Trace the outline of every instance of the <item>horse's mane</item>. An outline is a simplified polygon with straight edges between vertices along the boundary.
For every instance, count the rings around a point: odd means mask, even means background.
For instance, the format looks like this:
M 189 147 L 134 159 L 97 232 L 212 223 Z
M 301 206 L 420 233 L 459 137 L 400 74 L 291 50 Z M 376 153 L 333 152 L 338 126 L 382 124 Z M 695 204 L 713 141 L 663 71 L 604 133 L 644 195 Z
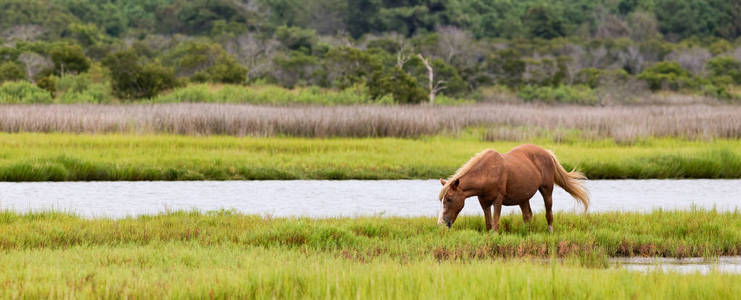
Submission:
M 439 196 L 439 200 L 442 200 L 447 193 L 450 188 L 451 184 L 457 179 L 458 179 L 467 173 L 488 153 L 495 150 L 491 149 L 485 149 L 475 155 L 471 158 L 451 176 L 450 176 L 440 192 Z

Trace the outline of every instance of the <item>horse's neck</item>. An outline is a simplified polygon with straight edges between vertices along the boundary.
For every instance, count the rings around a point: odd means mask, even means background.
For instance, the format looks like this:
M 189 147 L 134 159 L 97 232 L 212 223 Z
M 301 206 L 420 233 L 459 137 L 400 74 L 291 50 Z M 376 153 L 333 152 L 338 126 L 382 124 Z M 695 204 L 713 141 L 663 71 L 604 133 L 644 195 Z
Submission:
M 491 178 L 491 172 L 486 170 L 481 170 L 486 165 L 482 166 L 477 166 L 471 169 L 460 177 L 461 182 L 463 185 L 462 189 L 467 198 L 468 197 L 479 196 L 486 192 L 484 191 L 491 186 L 492 180 L 496 180 L 495 178 Z M 493 168 L 498 168 L 498 166 L 493 166 Z M 498 170 L 495 170 L 495 174 Z
M 460 181 L 462 184 L 461 188 L 466 198 L 475 196 L 479 196 L 483 188 L 483 187 L 478 179 L 472 180 L 470 175 L 469 177 L 470 171 L 460 177 Z

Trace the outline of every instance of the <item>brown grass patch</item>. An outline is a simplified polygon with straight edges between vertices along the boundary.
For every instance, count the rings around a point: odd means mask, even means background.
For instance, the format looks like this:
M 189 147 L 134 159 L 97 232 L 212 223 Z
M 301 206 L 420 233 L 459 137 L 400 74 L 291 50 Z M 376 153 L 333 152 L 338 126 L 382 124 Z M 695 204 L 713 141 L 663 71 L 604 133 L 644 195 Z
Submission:
M 405 138 L 444 133 L 458 133 L 464 128 L 473 126 L 490 128 L 483 138 L 489 140 L 524 140 L 550 133 L 554 139 L 561 139 L 565 130 L 578 130 L 585 138 L 608 138 L 627 142 L 646 137 L 677 137 L 693 139 L 741 138 L 741 105 L 663 105 L 595 107 L 530 105 L 524 104 L 482 104 L 450 107 L 426 106 L 342 106 L 335 107 L 303 106 L 282 107 L 230 104 L 180 104 L 89 105 L 0 105 L 0 131 L 7 132 L 133 133 L 138 134 L 166 133 L 171 134 L 196 135 L 275 136 L 281 135 L 305 137 L 396 137 Z

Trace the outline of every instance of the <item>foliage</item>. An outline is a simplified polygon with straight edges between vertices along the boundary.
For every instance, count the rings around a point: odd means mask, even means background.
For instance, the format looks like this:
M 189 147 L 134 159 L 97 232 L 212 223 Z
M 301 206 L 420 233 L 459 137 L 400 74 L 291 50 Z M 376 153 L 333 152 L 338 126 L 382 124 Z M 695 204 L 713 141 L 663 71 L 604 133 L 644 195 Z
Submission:
M 237 84 L 245 82 L 247 70 L 242 66 L 218 44 L 203 42 L 193 41 L 180 44 L 168 54 L 165 60 L 167 64 L 176 66 L 175 71 L 178 75 L 183 76 L 190 77 L 190 80 L 198 82 L 233 83 Z
M 633 1 L 580 0 L 466 1 L 451 0 L 425 1 L 259 0 L 240 3 L 230 0 L 146 0 L 124 1 L 60 0 L 6 0 L 0 6 L 0 64 L 3 68 L 2 80 L 32 80 L 54 93 L 49 75 L 81 74 L 115 52 L 134 49 L 150 73 L 168 73 L 159 66 L 173 69 L 179 81 L 243 84 L 247 82 L 276 84 L 286 88 L 314 86 L 341 90 L 361 84 L 371 90 L 375 98 L 391 97 L 400 103 L 418 103 L 428 88 L 426 70 L 416 56 L 426 56 L 433 66 L 439 94 L 451 97 L 472 97 L 480 87 L 504 84 L 515 91 L 524 85 L 556 87 L 571 84 L 584 84 L 597 89 L 606 78 L 598 73 L 620 69 L 628 72 L 630 82 L 638 74 L 653 90 L 668 89 L 727 98 L 733 84 L 740 84 L 732 62 L 713 57 L 738 58 L 738 43 L 733 41 L 741 35 L 740 11 L 726 1 L 710 0 L 654 1 L 646 4 Z M 656 67 L 669 60 L 678 62 L 694 75 L 689 77 Z M 96 81 L 113 89 L 120 96 L 116 84 Z M 399 79 L 400 87 L 389 83 Z M 18 76 L 24 67 L 26 76 Z
M 581 0 L 465 1 L 445 0 L 426 2 L 415 1 L 323 0 L 306 3 L 295 0 L 263 0 L 247 5 L 228 0 L 206 1 L 163 0 L 113 1 L 69 0 L 5 0 L 0 7 L 0 30 L 23 24 L 38 24 L 48 31 L 44 34 L 56 38 L 68 32 L 68 24 L 93 24 L 103 33 L 115 37 L 141 32 L 178 33 L 194 35 L 236 35 L 252 30 L 274 30 L 280 26 L 308 28 L 324 33 L 346 32 L 357 38 L 370 34 L 394 31 L 409 36 L 432 31 L 441 26 L 456 26 L 474 33 L 478 37 L 502 37 L 507 38 L 576 36 L 592 31 L 604 21 L 630 17 L 630 21 L 645 25 L 653 22 L 662 35 L 676 40 L 693 36 L 714 36 L 733 40 L 741 34 L 741 26 L 735 22 L 741 13 L 735 7 L 735 2 L 718 0 L 659 0 L 643 3 L 632 1 Z M 633 31 L 650 30 L 650 26 L 640 26 Z
M 741 63 L 739 60 L 732 57 L 724 56 L 720 56 L 709 60 L 707 64 L 707 68 L 714 81 L 728 84 L 732 83 L 741 84 Z
M 0 104 L 27 104 L 50 103 L 52 102 L 51 94 L 47 91 L 27 82 L 4 82 L 0 87 Z
M 6 81 L 11 81 L 26 80 L 26 72 L 21 64 L 12 61 L 8 61 L 4 63 L 0 63 L 0 84 Z
M 687 87 L 692 84 L 692 77 L 690 73 L 681 67 L 679 63 L 675 62 L 659 62 L 641 72 L 638 76 L 638 78 L 647 82 L 650 89 L 653 90 L 666 89 L 677 90 L 681 88 Z
M 528 85 L 521 88 L 518 93 L 519 97 L 526 101 L 535 101 L 537 100 L 549 103 L 559 103 L 582 104 L 594 105 L 598 102 L 594 91 L 587 86 L 573 85 L 575 86 L 561 85 L 555 87 L 545 86 L 540 87 L 536 86 Z
M 55 101 L 59 103 L 95 103 L 99 104 L 104 103 L 113 103 L 112 95 L 109 87 L 102 83 L 93 81 L 92 76 L 88 73 L 84 73 L 82 74 L 65 76 L 60 78 L 49 78 L 54 82 L 55 86 L 54 89 L 56 97 Z
M 397 103 L 408 104 L 413 104 L 426 101 L 427 96 L 417 83 L 416 79 L 399 68 L 394 68 L 376 71 L 371 74 L 371 78 L 368 84 L 369 92 L 374 99 L 378 99 L 390 94 Z
M 498 52 L 494 55 L 490 57 L 487 63 L 490 71 L 492 73 L 496 76 L 497 81 L 508 86 L 515 86 L 521 84 L 523 74 L 526 68 L 526 63 L 521 58 L 519 54 L 513 49 L 506 49 Z
M 563 12 L 556 10 L 553 6 L 542 3 L 541 3 L 529 8 L 524 17 L 524 24 L 531 35 L 535 37 L 550 39 L 565 36 L 566 34 L 562 18 Z
M 81 73 L 87 71 L 90 66 L 89 60 L 83 51 L 81 46 L 73 44 L 61 43 L 53 46 L 50 51 L 49 54 L 54 64 L 54 72 L 58 75 L 63 75 L 66 73 Z
M 150 100 L 154 103 L 207 102 L 212 103 L 245 103 L 279 105 L 302 104 L 327 105 L 345 105 L 374 103 L 374 99 L 372 99 L 364 86 L 355 86 L 339 91 L 329 91 L 314 87 L 308 88 L 297 88 L 290 90 L 278 86 L 266 85 L 245 87 L 241 86 L 229 85 L 216 87 L 202 84 L 197 84 L 175 89 L 171 92 L 162 94 Z
M 333 87 L 344 88 L 351 86 L 358 82 L 367 83 L 372 73 L 383 68 L 382 56 L 372 51 L 365 51 L 349 47 L 342 47 L 332 48 L 326 55 L 325 68 L 327 69 L 328 79 Z
M 276 38 L 286 47 L 291 50 L 299 51 L 310 55 L 317 40 L 316 32 L 313 30 L 294 27 L 281 26 L 276 29 Z
M 116 95 L 122 98 L 128 99 L 133 98 L 147 98 L 155 96 L 160 92 L 175 87 L 178 83 L 173 70 L 163 66 L 155 62 L 142 62 L 142 59 L 132 50 L 115 52 L 108 56 L 103 62 L 111 71 L 113 90 Z

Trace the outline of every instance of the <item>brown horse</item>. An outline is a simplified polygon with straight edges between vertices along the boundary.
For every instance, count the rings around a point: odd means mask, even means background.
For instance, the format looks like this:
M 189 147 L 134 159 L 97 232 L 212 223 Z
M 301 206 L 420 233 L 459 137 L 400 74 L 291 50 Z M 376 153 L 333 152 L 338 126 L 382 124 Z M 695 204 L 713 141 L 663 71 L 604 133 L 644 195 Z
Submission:
M 497 231 L 499 226 L 499 221 L 502 205 L 519 205 L 522 211 L 524 221 L 529 222 L 532 216 L 529 200 L 539 190 L 545 202 L 546 216 L 549 231 L 553 232 L 552 221 L 552 195 L 554 182 L 583 204 L 586 212 L 589 202 L 587 191 L 579 180 L 587 179 L 582 173 L 575 171 L 567 172 L 558 161 L 553 153 L 535 145 L 528 144 L 519 146 L 504 154 L 499 153 L 490 149 L 482 151 L 473 157 L 464 165 L 448 180 L 439 179 L 443 186 L 439 196 L 441 203 L 441 210 L 439 215 L 438 224 L 445 224 L 450 228 L 464 206 L 465 198 L 477 196 L 483 210 L 487 229 Z M 490 217 L 492 204 L 494 208 L 494 218 Z

